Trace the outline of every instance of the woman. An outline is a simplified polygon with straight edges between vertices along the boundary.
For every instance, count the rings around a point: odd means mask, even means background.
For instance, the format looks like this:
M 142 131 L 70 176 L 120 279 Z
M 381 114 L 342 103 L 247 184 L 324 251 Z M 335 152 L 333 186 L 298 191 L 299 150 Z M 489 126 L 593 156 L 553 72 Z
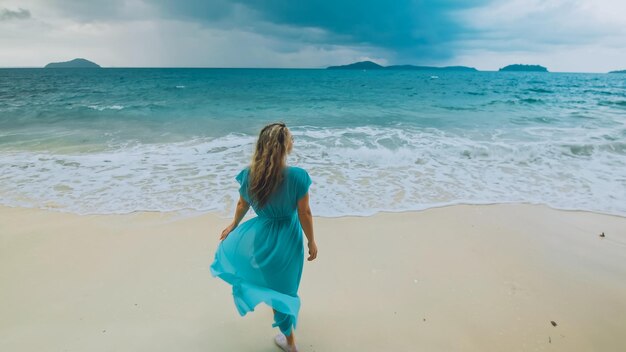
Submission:
M 250 167 L 244 169 L 235 177 L 240 185 L 240 195 L 233 222 L 223 230 L 210 272 L 232 285 L 235 304 L 241 316 L 251 311 L 262 301 L 274 309 L 274 327 L 278 326 L 281 332 L 275 339 L 276 344 L 285 351 L 296 351 L 294 332 L 301 302 L 297 294 L 302 272 L 304 257 L 302 231 L 307 236 L 308 244 L 309 262 L 317 257 L 317 247 L 314 239 L 312 217 L 309 205 L 308 189 L 311 183 L 308 173 L 302 168 L 286 166 L 286 158 L 293 148 L 293 138 L 284 123 L 276 123 L 265 126 L 260 132 Z M 258 216 L 239 224 L 251 205 Z

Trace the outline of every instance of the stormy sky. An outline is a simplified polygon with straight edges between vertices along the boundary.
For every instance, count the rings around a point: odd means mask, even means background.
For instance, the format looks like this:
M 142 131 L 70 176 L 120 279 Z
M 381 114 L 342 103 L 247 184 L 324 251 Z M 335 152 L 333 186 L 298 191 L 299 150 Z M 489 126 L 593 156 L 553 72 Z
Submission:
M 50 62 L 82 57 L 107 67 L 291 67 L 316 68 L 370 59 L 381 64 L 464 65 L 484 70 L 494 70 L 512 63 L 541 64 L 553 71 L 568 72 L 602 72 L 626 68 L 626 1 L 618 0 L 364 0 L 118 0 L 98 1 L 69 0 L 0 0 L 0 67 L 42 66 Z

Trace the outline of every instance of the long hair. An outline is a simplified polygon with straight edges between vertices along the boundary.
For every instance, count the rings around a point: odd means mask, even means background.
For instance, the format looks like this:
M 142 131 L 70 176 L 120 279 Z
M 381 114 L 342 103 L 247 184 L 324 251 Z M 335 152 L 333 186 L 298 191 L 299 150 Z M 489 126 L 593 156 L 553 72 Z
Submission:
M 291 136 L 289 131 L 283 122 L 266 125 L 260 132 L 256 145 L 250 168 L 249 196 L 256 202 L 259 207 L 263 207 L 267 202 L 272 193 L 282 181 L 283 177 L 283 170 L 286 164 L 286 158 L 288 151 L 289 140 Z

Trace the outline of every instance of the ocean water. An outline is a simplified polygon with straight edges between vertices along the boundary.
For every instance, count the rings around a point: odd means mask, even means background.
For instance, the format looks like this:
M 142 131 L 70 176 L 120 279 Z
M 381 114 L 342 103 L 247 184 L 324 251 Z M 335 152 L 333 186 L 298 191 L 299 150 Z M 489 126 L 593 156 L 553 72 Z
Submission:
M 323 216 L 367 215 L 382 211 L 406 211 L 460 203 L 476 204 L 518 202 L 546 204 L 555 208 L 587 210 L 626 216 L 626 75 L 601 74 L 456 72 L 284 70 L 262 69 L 112 69 L 88 70 L 0 69 L 0 204 L 67 211 L 82 214 L 126 213 L 136 211 L 209 211 L 230 217 L 238 197 L 235 176 L 249 162 L 257 133 L 267 122 L 286 121 L 296 138 L 288 163 L 306 168 L 312 177 L 311 200 L 313 213 Z

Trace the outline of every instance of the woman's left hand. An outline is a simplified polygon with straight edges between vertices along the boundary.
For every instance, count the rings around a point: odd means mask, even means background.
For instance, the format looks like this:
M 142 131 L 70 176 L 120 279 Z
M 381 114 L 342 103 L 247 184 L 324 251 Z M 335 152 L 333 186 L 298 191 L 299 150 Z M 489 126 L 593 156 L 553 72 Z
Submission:
M 233 224 L 231 224 L 223 230 L 220 237 L 220 240 L 224 240 L 229 234 L 236 226 Z

